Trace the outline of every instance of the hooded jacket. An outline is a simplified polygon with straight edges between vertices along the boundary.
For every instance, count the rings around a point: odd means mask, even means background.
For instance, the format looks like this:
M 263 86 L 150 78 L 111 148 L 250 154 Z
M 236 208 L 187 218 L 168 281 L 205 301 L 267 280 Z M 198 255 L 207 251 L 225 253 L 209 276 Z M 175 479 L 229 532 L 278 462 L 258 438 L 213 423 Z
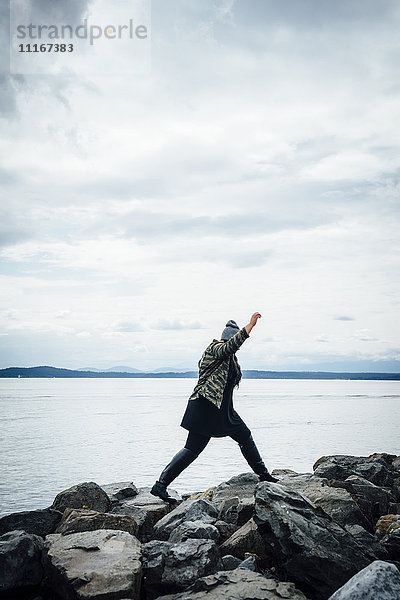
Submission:
M 221 407 L 224 389 L 227 381 L 230 356 L 235 353 L 249 336 L 249 335 L 244 327 L 226 342 L 221 342 L 215 339 L 208 345 L 198 363 L 199 369 L 199 380 L 188 400 L 195 400 L 201 396 L 206 398 L 219 408 Z

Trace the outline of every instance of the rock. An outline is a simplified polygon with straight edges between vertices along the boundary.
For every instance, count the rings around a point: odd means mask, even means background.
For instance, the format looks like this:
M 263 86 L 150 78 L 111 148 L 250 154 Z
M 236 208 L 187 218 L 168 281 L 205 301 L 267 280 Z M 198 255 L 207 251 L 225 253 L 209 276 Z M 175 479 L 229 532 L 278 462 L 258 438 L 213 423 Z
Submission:
M 28 586 L 34 586 L 39 584 L 43 575 L 43 570 L 41 562 L 42 551 L 44 542 L 41 537 L 21 530 L 16 530 L 3 534 L 0 538 L 0 592 L 7 592 Z
M 389 560 L 389 555 L 387 551 L 383 545 L 379 541 L 376 536 L 372 534 L 359 525 L 350 525 L 345 527 L 345 528 L 353 537 L 359 544 L 365 548 L 365 550 L 371 553 L 378 559 L 385 560 Z
M 252 517 L 254 509 L 254 496 L 240 498 L 236 496 L 224 499 L 219 505 L 218 519 L 233 524 L 242 525 Z
M 23 530 L 28 533 L 38 535 L 44 538 L 48 534 L 54 532 L 63 515 L 60 511 L 49 508 L 37 510 L 18 512 L 7 515 L 0 518 L 0 535 L 15 530 Z
M 204 523 L 199 520 L 194 521 L 185 521 L 172 531 L 168 541 L 174 543 L 181 542 L 191 538 L 200 539 L 210 539 L 216 541 L 219 539 L 219 531 L 215 526 L 208 523 Z
M 252 555 L 250 555 L 241 562 L 238 568 L 251 570 L 252 571 L 256 572 L 257 570 L 257 561 L 256 556 Z
M 218 485 L 215 489 L 212 500 L 213 504 L 219 509 L 223 501 L 231 498 L 236 497 L 240 500 L 244 498 L 253 498 L 256 487 L 259 482 L 258 476 L 253 473 L 245 473 L 233 477 L 229 480 Z
M 60 534 L 51 534 L 46 537 L 45 544 L 47 551 L 44 555 L 44 565 L 46 576 L 46 586 L 64 598 L 68 599 L 72 598 L 82 600 L 139 598 L 142 571 L 141 562 L 141 544 L 135 537 L 125 531 L 105 530 L 76 533 L 64 536 Z
M 352 496 L 359 506 L 361 510 L 367 519 L 372 531 L 378 518 L 384 514 L 387 514 L 390 501 L 395 499 L 387 489 L 377 486 L 363 477 L 353 475 L 348 477 L 345 481 L 335 481 L 331 485 L 346 489 Z
M 215 489 L 215 486 L 209 488 L 205 491 L 203 492 L 199 492 L 191 494 L 186 494 L 182 495 L 182 499 L 184 500 L 205 499 L 211 502 L 213 498 L 216 487 Z
M 221 555 L 232 555 L 244 561 L 246 553 L 256 553 L 261 559 L 265 559 L 267 556 L 264 541 L 254 520 L 252 518 L 224 542 L 220 546 Z
M 219 535 L 219 543 L 221 544 L 227 539 L 236 531 L 240 528 L 238 525 L 226 523 L 225 521 L 217 520 L 214 524 L 214 526 L 218 529 Z
M 242 560 L 238 558 L 228 554 L 229 555 L 222 556 L 221 560 L 223 565 L 224 570 L 231 570 L 235 569 L 243 562 Z
M 131 482 L 119 482 L 99 486 L 103 489 L 110 499 L 112 507 L 120 502 L 130 498 L 134 497 L 138 494 L 138 490 L 136 486 Z
M 400 561 L 400 515 L 385 515 L 379 520 L 376 526 L 376 535 L 380 542 L 386 549 L 390 557 L 394 560 Z
M 331 479 L 343 480 L 352 475 L 360 476 L 364 478 L 378 486 L 385 486 L 389 487 L 393 484 L 394 474 L 386 465 L 386 461 L 380 457 L 375 459 L 373 457 L 363 457 L 343 455 L 333 455 L 331 456 L 324 456 L 317 460 L 313 467 L 314 475 L 324 478 Z
M 83 482 L 59 493 L 56 497 L 51 507 L 52 508 L 62 512 L 67 508 L 81 508 L 95 510 L 101 512 L 108 512 L 110 505 L 110 499 L 101 487 L 97 484 L 93 482 Z
M 400 573 L 394 565 L 383 561 L 374 561 L 369 565 L 355 575 L 344 585 L 331 596 L 328 600 L 398 600 L 400 597 Z
M 289 582 L 280 582 L 273 578 L 268 578 L 262 575 L 246 569 L 237 569 L 229 571 L 221 571 L 199 579 L 191 586 L 182 593 L 163 596 L 159 600 L 209 600 L 280 600 L 284 599 L 293 600 L 307 600 L 303 593 L 295 588 L 294 584 Z
M 300 475 L 297 472 L 290 469 L 274 469 L 271 474 L 275 477 L 277 478 L 281 478 L 290 475 Z
M 150 600 L 158 597 L 163 593 L 162 582 L 161 584 L 165 563 L 165 557 L 171 545 L 170 542 L 157 540 L 153 540 L 142 545 L 143 560 L 142 562 L 143 568 L 143 584 L 145 591 L 146 600 Z
M 218 514 L 214 505 L 210 502 L 204 499 L 199 499 L 197 500 L 187 500 L 176 507 L 157 522 L 154 528 L 154 536 L 158 539 L 168 540 L 172 532 L 182 523 L 186 521 L 192 521 L 199 520 L 205 523 L 209 523 L 213 524 L 217 519 Z
M 345 529 L 328 517 L 324 511 L 314 505 L 296 491 L 279 484 L 263 482 L 257 486 L 255 498 L 255 514 L 254 518 L 264 542 L 266 553 L 276 566 L 280 578 L 289 579 L 298 585 L 317 600 L 324 599 L 344 583 L 359 570 L 365 567 L 373 557 L 360 546 Z
M 111 510 L 111 514 L 124 514 L 132 517 L 137 521 L 139 528 L 138 537 L 143 542 L 149 541 L 153 536 L 154 527 L 156 523 L 171 511 L 171 507 L 168 503 L 161 500 L 161 499 L 150 494 L 150 487 L 141 487 L 135 497 L 120 503 Z M 178 497 L 176 493 L 170 492 L 172 496 Z
M 358 524 L 370 530 L 371 524 L 362 511 L 347 489 L 343 489 L 338 487 L 332 487 L 329 483 L 328 479 L 319 477 L 309 474 L 293 476 L 282 478 L 279 483 L 285 486 L 293 489 L 305 496 L 314 504 L 321 507 L 328 515 L 338 523 L 343 526 L 350 524 Z
M 171 545 L 165 557 L 165 564 L 162 579 L 162 584 L 165 590 L 175 591 L 184 589 L 195 581 L 200 577 L 216 572 L 222 565 L 217 546 L 214 541 L 201 539 L 189 539 L 183 542 Z
M 107 513 L 103 513 L 91 510 L 83 509 L 75 509 L 69 508 L 64 511 L 62 519 L 55 533 L 60 533 L 64 535 L 68 534 L 102 529 L 126 531 L 132 535 L 137 537 L 139 528 L 138 524 L 132 516 L 122 515 Z

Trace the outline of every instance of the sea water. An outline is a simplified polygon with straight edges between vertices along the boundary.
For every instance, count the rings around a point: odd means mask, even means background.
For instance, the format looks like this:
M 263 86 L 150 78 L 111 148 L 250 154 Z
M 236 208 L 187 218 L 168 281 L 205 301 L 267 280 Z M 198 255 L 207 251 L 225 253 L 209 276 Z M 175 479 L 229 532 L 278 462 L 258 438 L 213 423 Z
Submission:
M 131 480 L 137 487 L 150 486 L 173 456 L 185 443 L 187 431 L 179 426 L 189 396 L 195 384 L 195 379 L 142 378 L 102 379 L 48 379 L 0 379 L 1 458 L 0 514 L 49 507 L 57 493 L 79 482 L 92 481 L 101 484 Z M 277 380 L 243 379 L 238 390 L 234 391 L 234 407 L 250 428 L 268 469 L 288 468 L 298 472 L 312 472 L 313 463 L 323 455 L 335 454 L 368 455 L 375 452 L 400 453 L 400 382 L 391 381 L 321 380 Z M 170 486 L 180 493 L 202 491 L 249 469 L 236 442 L 229 438 L 212 438 L 205 450 Z

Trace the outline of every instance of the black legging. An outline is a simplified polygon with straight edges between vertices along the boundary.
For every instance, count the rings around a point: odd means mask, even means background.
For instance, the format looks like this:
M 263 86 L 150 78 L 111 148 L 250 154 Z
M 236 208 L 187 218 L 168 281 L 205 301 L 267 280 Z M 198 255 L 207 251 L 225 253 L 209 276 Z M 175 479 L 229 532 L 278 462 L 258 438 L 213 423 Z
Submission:
M 185 449 L 186 448 L 194 452 L 198 455 L 204 450 L 211 438 L 210 436 L 205 435 L 197 433 L 193 431 L 189 431 L 185 445 Z M 248 428 L 239 429 L 234 433 L 229 436 L 230 437 L 240 444 L 242 444 L 249 438 L 251 434 Z

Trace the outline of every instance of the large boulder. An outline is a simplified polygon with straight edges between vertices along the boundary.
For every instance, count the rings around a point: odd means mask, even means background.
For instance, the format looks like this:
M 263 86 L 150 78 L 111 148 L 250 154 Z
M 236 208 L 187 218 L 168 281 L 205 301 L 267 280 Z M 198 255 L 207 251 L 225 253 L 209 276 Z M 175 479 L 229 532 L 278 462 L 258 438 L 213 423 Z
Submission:
M 233 533 L 239 529 L 240 529 L 240 526 L 226 522 L 221 520 L 217 520 L 216 522 L 215 520 L 214 526 L 218 529 L 219 535 L 219 543 L 221 544 L 230 537 Z
M 365 457 L 345 455 L 333 455 L 320 457 L 313 466 L 314 474 L 319 477 L 330 479 L 344 480 L 353 475 L 361 476 L 371 482 L 378 486 L 382 486 L 391 487 L 393 483 L 394 473 L 386 460 L 380 455 L 372 455 L 369 457 Z
M 64 535 L 69 534 L 87 531 L 92 531 L 101 529 L 118 530 L 126 531 L 132 535 L 137 537 L 139 528 L 137 523 L 134 518 L 126 515 L 122 515 L 107 513 L 103 513 L 91 510 L 83 509 L 73 509 L 69 508 L 64 511 L 62 519 L 55 533 L 60 533 Z
M 222 565 L 217 546 L 213 540 L 191 538 L 183 542 L 173 543 L 160 540 L 153 540 L 143 545 L 143 565 L 144 583 L 146 591 L 146 598 L 156 598 L 162 593 L 176 591 L 184 589 L 200 577 L 217 571 Z
M 219 546 L 221 555 L 232 555 L 242 560 L 244 560 L 246 553 L 256 553 L 261 559 L 265 559 L 267 556 L 264 541 L 254 520 L 252 518 L 225 541 Z
M 212 540 L 198 539 L 189 539 L 183 542 L 171 545 L 165 557 L 165 564 L 162 577 L 162 584 L 164 589 L 174 591 L 183 590 L 199 578 L 215 572 L 222 567 L 220 556 L 216 543 Z
M 135 497 L 138 493 L 137 487 L 131 482 L 118 482 L 109 484 L 101 485 L 101 487 L 109 497 L 111 502 L 111 506 L 115 505 L 122 501 Z
M 51 507 L 52 508 L 62 512 L 67 508 L 79 508 L 95 510 L 101 512 L 108 512 L 111 505 L 109 497 L 97 483 L 93 482 L 85 482 L 73 486 L 59 493 L 56 497 Z
M 400 597 L 400 572 L 394 565 L 383 561 L 374 561 L 369 565 L 355 575 L 329 598 L 329 600 L 398 600 Z
M 353 537 L 360 545 L 364 547 L 366 551 L 373 554 L 377 559 L 384 560 L 389 560 L 389 554 L 384 546 L 380 542 L 375 535 L 372 534 L 359 525 L 350 525 L 345 527 L 345 528 Z
M 179 593 L 162 596 L 160 600 L 250 600 L 308 600 L 300 590 L 296 589 L 294 584 L 290 582 L 281 582 L 273 578 L 268 578 L 250 570 L 238 568 L 230 571 L 220 571 L 214 574 L 200 578 L 191 586 L 183 592 Z
M 387 551 L 390 557 L 394 560 L 400 561 L 400 515 L 388 515 L 381 517 L 376 526 L 376 536 Z
M 389 489 L 378 486 L 364 478 L 357 475 L 351 475 L 343 481 L 333 481 L 332 485 L 336 487 L 344 489 L 348 491 L 356 502 L 369 524 L 369 529 L 373 530 L 376 523 L 380 516 L 387 514 L 391 503 L 395 499 Z
M 180 524 L 186 521 L 193 521 L 200 520 L 205 523 L 209 523 L 214 524 L 218 516 L 218 512 L 213 504 L 205 499 L 200 499 L 196 500 L 186 500 L 176 507 L 157 522 L 154 528 L 154 537 L 158 539 L 168 540 L 170 535 Z
M 295 490 L 308 498 L 311 502 L 320 507 L 338 523 L 343 526 L 350 524 L 357 524 L 369 529 L 372 526 L 348 490 L 337 487 L 332 487 L 327 479 L 308 474 L 284 477 L 280 481 L 280 483 Z
M 142 570 L 141 559 L 141 544 L 135 537 L 125 531 L 107 530 L 96 530 L 96 531 L 76 533 L 64 536 L 60 534 L 51 534 L 46 537 L 45 544 L 44 565 L 46 577 L 46 586 L 67 600 L 73 599 L 86 600 L 117 600 L 126 598 L 139 599 Z
M 254 496 L 238 498 L 238 496 L 233 496 L 233 497 L 224 499 L 219 505 L 218 519 L 223 521 L 241 526 L 245 523 L 252 517 L 254 510 Z
M 148 542 L 153 536 L 153 530 L 156 523 L 171 511 L 171 505 L 159 498 L 150 494 L 150 487 L 142 487 L 138 489 L 138 494 L 131 498 L 120 503 L 111 509 L 111 514 L 127 515 L 133 517 L 137 522 L 139 527 L 138 536 L 142 542 Z M 172 496 L 179 498 L 176 493 L 171 492 Z
M 222 502 L 236 497 L 240 500 L 245 499 L 254 499 L 254 494 L 256 487 L 259 482 L 259 477 L 253 473 L 244 473 L 233 477 L 227 481 L 220 484 L 215 488 L 212 498 L 212 501 L 219 511 Z
M 0 535 L 15 530 L 23 530 L 28 533 L 38 535 L 44 538 L 47 534 L 55 532 L 63 514 L 60 511 L 49 508 L 30 511 L 25 511 L 9 514 L 0 518 Z
M 171 534 L 168 541 L 174 543 L 186 541 L 188 539 L 210 539 L 216 541 L 219 539 L 219 531 L 215 526 L 209 523 L 204 523 L 199 520 L 194 521 L 185 521 L 178 526 Z
M 171 543 L 167 541 L 153 540 L 142 545 L 143 584 L 146 600 L 152 600 L 163 594 L 162 577 L 165 565 L 165 557 L 171 547 Z
M 20 530 L 4 533 L 0 538 L 0 592 L 15 592 L 20 588 L 38 585 L 42 579 L 43 571 L 41 560 L 43 546 L 43 542 L 42 538 L 34 534 L 30 534 Z
M 366 566 L 374 557 L 363 549 L 345 529 L 335 522 L 321 509 L 317 507 L 296 491 L 275 483 L 262 482 L 257 487 L 255 497 L 255 521 L 263 538 L 267 555 L 275 565 L 280 577 L 291 580 L 317 600 L 324 599 L 358 571 Z

